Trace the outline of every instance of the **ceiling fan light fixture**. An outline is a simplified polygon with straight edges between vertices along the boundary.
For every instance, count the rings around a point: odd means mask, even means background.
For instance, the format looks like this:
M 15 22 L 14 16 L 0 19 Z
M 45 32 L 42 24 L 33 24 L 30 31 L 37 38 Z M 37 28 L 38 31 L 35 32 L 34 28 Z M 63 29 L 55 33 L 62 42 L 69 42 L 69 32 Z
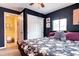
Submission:
M 46 6 L 42 3 L 30 3 L 29 5 L 37 7 L 36 6 L 39 8 L 44 8 Z

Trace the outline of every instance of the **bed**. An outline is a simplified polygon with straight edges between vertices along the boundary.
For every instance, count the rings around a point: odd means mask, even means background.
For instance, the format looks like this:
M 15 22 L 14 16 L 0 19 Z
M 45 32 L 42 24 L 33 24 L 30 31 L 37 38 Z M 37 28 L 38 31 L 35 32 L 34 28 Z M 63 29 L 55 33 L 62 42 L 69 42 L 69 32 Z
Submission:
M 21 42 L 20 47 L 23 51 L 25 55 L 32 56 L 79 56 L 79 41 L 75 41 L 65 40 L 60 40 L 56 38 L 52 37 L 45 37 L 43 38 L 33 39 L 25 40 Z M 65 39 L 64 37 L 63 39 Z

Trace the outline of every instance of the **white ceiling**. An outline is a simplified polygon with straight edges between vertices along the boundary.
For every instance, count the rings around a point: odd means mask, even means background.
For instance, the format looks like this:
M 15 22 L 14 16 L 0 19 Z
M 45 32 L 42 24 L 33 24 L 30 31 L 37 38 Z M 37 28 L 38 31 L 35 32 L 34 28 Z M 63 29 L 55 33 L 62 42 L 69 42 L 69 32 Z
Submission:
M 25 8 L 27 8 L 35 11 L 43 14 L 47 14 L 51 12 L 55 11 L 62 8 L 75 4 L 76 3 L 45 3 L 44 2 L 45 6 L 46 7 L 42 8 L 38 5 L 37 4 L 37 3 L 31 6 L 30 7 L 29 3 L 0 3 L 0 7 L 4 7 L 7 8 L 18 11 L 21 11 Z

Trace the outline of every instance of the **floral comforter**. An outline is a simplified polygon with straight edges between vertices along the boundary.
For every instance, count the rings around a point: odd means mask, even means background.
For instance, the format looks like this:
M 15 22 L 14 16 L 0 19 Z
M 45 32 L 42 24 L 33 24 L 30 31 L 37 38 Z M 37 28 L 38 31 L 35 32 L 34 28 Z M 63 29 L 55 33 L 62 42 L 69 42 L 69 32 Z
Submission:
M 57 40 L 53 38 L 49 38 L 45 37 L 44 38 L 34 39 L 24 40 L 21 46 L 21 48 L 23 48 L 25 53 L 30 56 L 79 56 L 79 41 L 72 41 L 68 40 L 64 41 Z

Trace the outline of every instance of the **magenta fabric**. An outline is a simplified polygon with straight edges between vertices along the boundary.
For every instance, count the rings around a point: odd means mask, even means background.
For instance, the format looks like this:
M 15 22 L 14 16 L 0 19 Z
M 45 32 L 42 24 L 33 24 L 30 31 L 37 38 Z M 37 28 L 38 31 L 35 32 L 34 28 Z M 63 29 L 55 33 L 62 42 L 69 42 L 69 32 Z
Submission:
M 65 33 L 66 35 L 66 39 L 68 40 L 75 41 L 79 41 L 79 32 L 69 32 Z M 51 32 L 47 35 L 50 37 L 50 36 L 54 36 L 55 34 L 55 32 Z
M 51 37 L 49 36 L 54 36 L 55 34 L 55 32 L 49 32 L 48 36 Z
M 67 40 L 75 41 L 79 41 L 79 32 L 67 32 L 66 35 Z

